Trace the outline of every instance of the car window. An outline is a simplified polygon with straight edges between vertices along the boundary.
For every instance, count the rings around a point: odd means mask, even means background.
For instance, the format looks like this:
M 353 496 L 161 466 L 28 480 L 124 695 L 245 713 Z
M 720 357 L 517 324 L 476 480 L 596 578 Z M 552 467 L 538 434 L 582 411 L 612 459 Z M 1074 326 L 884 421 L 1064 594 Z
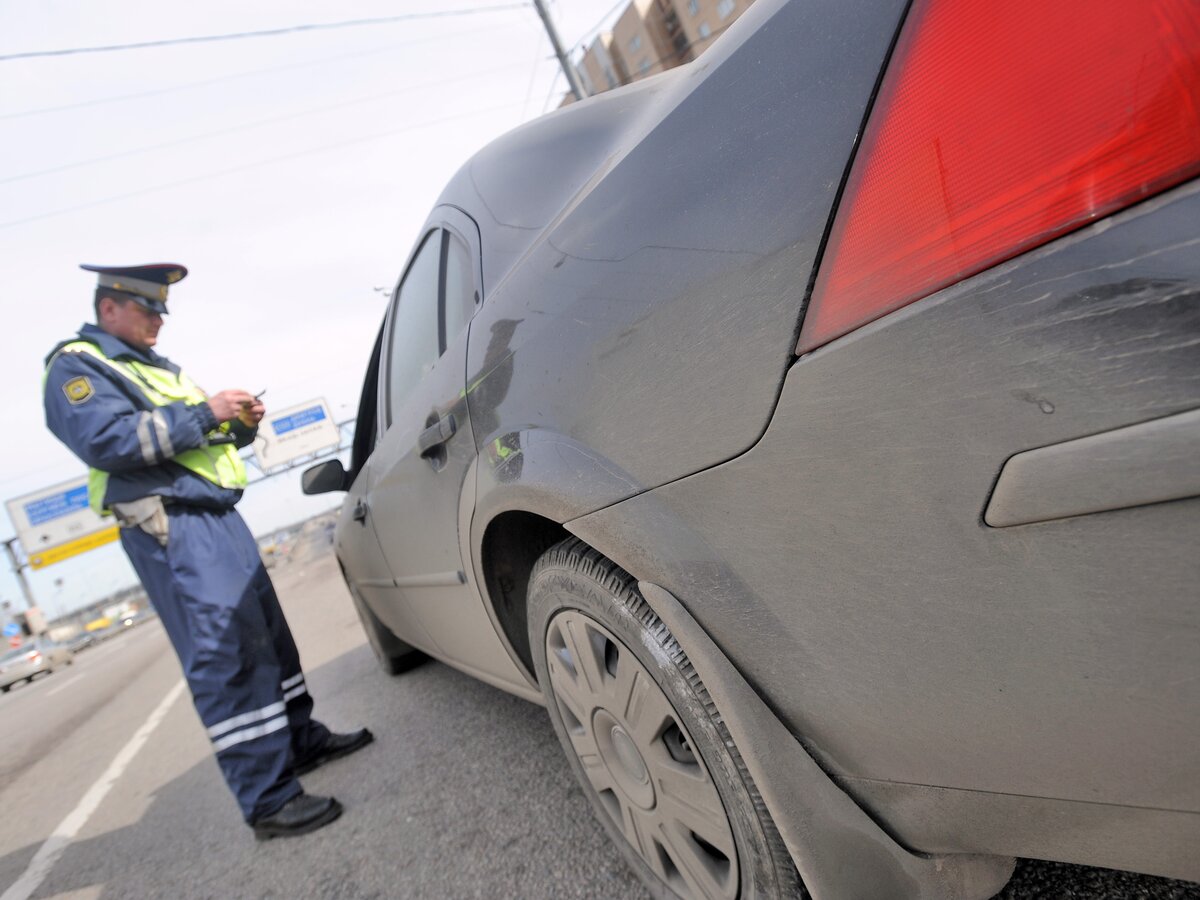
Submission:
M 392 316 L 387 371 L 389 420 L 400 409 L 409 394 L 440 355 L 438 303 L 438 281 L 443 230 L 437 229 L 427 235 L 398 289 Z
M 360 397 L 352 446 L 350 475 L 352 479 L 357 477 L 373 450 L 378 437 L 377 426 L 379 377 L 380 373 L 384 331 L 382 327 L 378 333 L 373 347 Z
M 447 346 L 463 331 L 473 312 L 475 303 L 474 296 L 473 262 L 469 248 L 463 241 L 451 232 L 447 232 L 446 251 L 444 308 L 445 312 L 445 342 Z
M 0 657 L 0 662 L 7 662 L 22 657 L 36 648 L 24 644 L 22 647 L 11 650 Z

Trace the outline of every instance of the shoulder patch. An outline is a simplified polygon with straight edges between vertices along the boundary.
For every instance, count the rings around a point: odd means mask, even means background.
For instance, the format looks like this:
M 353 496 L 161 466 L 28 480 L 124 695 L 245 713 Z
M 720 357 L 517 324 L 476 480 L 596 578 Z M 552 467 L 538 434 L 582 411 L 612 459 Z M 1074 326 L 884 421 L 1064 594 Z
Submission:
M 78 376 L 64 383 L 62 388 L 69 402 L 74 405 L 81 404 L 90 399 L 94 394 L 94 390 L 88 376 Z

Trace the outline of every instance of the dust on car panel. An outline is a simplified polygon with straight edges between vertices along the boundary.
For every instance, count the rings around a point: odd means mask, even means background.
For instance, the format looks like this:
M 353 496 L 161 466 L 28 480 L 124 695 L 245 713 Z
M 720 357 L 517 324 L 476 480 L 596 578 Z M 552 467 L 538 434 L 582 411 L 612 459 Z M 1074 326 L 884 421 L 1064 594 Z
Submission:
M 1193 251 L 1200 206 L 1200 51 L 1183 0 L 1058 6 L 887 0 L 864 7 L 830 0 L 760 0 L 696 62 L 572 105 L 519 128 L 480 150 L 446 186 L 407 259 L 367 364 L 349 470 L 332 460 L 304 473 L 306 492 L 346 491 L 333 543 L 374 654 L 393 675 L 426 654 L 546 707 L 575 773 L 609 834 L 656 896 L 765 898 L 790 895 L 984 898 L 1000 891 L 1021 856 L 1200 881 L 1200 763 L 1197 751 L 1200 509 L 1194 464 L 1200 394 L 1200 256 Z

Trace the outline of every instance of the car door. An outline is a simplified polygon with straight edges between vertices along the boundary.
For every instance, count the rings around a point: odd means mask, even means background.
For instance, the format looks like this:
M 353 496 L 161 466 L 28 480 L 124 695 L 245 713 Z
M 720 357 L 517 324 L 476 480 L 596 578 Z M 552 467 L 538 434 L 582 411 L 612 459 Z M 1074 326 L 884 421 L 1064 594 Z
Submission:
M 460 522 L 468 523 L 474 497 L 473 484 L 466 483 L 476 455 L 466 401 L 466 352 L 469 321 L 480 301 L 479 240 L 476 224 L 457 209 L 437 208 L 395 292 L 386 329 L 380 372 L 379 420 L 383 430 L 371 460 L 371 484 L 365 500 L 395 584 L 395 618 L 413 616 L 443 656 L 469 670 L 518 683 L 524 683 L 495 634 L 460 549 Z
M 336 531 L 337 553 L 356 603 L 364 603 L 388 628 L 408 642 L 425 650 L 433 650 L 432 641 L 415 620 L 395 600 L 396 586 L 378 540 L 373 519 L 368 515 L 367 496 L 371 482 L 373 454 L 381 429 L 378 424 L 378 390 L 384 334 L 382 327 L 374 345 L 368 366 L 357 414 L 357 424 L 351 456 L 348 497 L 342 506 Z

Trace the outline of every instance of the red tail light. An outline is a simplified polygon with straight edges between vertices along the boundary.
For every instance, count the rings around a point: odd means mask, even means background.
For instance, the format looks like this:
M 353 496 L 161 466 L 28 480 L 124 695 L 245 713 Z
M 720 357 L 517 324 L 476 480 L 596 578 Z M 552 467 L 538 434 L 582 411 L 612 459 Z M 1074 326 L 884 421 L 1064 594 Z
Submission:
M 963 278 L 1174 185 L 1200 174 L 1200 3 L 1189 0 L 916 0 L 889 66 L 833 226 L 796 351 L 802 353 Z

